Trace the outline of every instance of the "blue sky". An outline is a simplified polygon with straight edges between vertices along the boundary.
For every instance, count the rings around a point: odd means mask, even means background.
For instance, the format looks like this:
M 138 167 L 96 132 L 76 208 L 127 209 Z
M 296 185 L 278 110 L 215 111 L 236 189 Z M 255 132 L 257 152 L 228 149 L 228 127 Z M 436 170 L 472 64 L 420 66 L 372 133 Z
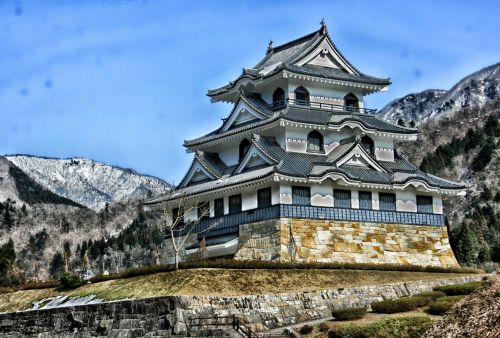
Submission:
M 330 34 L 337 45 L 356 67 L 371 75 L 391 78 L 393 82 L 389 92 L 366 97 L 366 107 L 380 108 L 395 97 L 430 88 L 449 88 L 461 78 L 476 70 L 500 61 L 500 26 L 498 22 L 500 1 L 159 1 L 18 1 L 0 0 L 0 154 L 22 153 L 53 157 L 83 156 L 157 176 L 171 182 L 179 182 L 192 159 L 182 146 L 183 140 L 197 137 L 218 127 L 232 107 L 226 104 L 211 104 L 205 91 L 225 84 L 240 74 L 242 67 L 250 67 L 263 57 L 270 37 L 277 45 L 317 30 L 321 19 L 325 17 Z

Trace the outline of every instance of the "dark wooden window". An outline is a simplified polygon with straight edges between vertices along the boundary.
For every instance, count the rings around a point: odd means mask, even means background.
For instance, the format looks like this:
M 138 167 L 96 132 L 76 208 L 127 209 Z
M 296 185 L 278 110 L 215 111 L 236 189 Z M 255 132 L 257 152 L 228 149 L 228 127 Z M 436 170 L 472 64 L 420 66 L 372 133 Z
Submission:
M 322 134 L 315 130 L 309 133 L 307 139 L 307 145 L 308 151 L 313 152 L 320 152 L 324 151 L 324 143 Z
M 308 187 L 299 187 L 295 186 L 293 187 L 292 188 L 292 202 L 293 204 L 302 205 L 310 205 L 311 203 L 310 192 L 310 188 Z
M 310 104 L 309 100 L 310 102 L 309 92 L 302 86 L 301 86 L 294 90 L 295 97 L 295 101 L 297 105 L 300 105 L 309 106 Z
M 284 105 L 285 103 L 285 93 L 283 89 L 279 88 L 278 88 L 274 91 L 273 96 L 273 107 L 280 107 Z
M 229 213 L 231 214 L 238 213 L 242 211 L 242 203 L 241 194 L 237 194 L 239 195 L 234 195 L 229 197 Z
M 271 188 L 266 188 L 262 189 L 259 189 L 257 192 L 258 204 L 258 208 L 263 208 L 271 206 L 272 201 L 271 200 L 271 194 L 272 196 Z
M 245 139 L 240 143 L 239 148 L 239 161 L 241 162 L 250 148 L 251 144 L 251 142 L 247 139 Z
M 216 217 L 220 217 L 224 215 L 224 202 L 223 198 L 219 198 L 214 200 L 214 216 Z
M 373 156 L 374 154 L 374 141 L 369 137 L 365 135 L 361 139 L 361 145 L 369 154 Z
M 183 208 L 174 208 L 172 211 L 172 223 L 178 222 L 177 223 L 176 225 L 180 225 L 184 224 L 184 212 Z
M 359 101 L 358 99 L 354 94 L 350 93 L 344 97 L 344 102 L 346 110 L 349 111 L 355 112 L 358 110 L 359 106 Z
M 210 210 L 209 203 L 207 202 L 201 202 L 203 203 L 198 203 L 197 208 L 197 213 L 198 219 L 208 219 L 210 216 Z
M 396 198 L 395 194 L 389 193 L 379 193 L 379 204 L 380 210 L 395 211 L 396 209 Z
M 343 190 L 335 189 L 334 192 L 334 205 L 335 207 L 346 208 L 351 208 L 351 191 L 347 190 Z
M 372 196 L 371 192 L 367 192 L 361 191 L 359 193 L 359 208 L 362 209 L 372 209 Z
M 433 213 L 433 200 L 431 196 L 418 196 L 418 194 L 416 198 L 417 204 L 417 212 L 428 213 Z

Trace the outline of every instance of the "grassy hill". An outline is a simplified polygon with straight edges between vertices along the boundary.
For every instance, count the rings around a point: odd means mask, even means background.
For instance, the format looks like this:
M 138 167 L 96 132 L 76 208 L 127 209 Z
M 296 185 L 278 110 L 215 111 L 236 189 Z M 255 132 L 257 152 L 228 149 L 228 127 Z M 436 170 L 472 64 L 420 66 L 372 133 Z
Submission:
M 0 294 L 0 312 L 28 309 L 32 307 L 32 302 L 55 296 L 82 296 L 95 295 L 100 299 L 108 301 L 113 300 L 178 295 L 239 295 L 277 293 L 299 291 L 310 291 L 401 282 L 450 278 L 462 276 L 467 274 L 454 273 L 359 270 L 299 269 L 241 269 L 214 269 L 188 269 L 123 279 L 113 280 L 85 285 L 74 290 L 60 291 L 52 288 L 48 289 L 28 290 Z

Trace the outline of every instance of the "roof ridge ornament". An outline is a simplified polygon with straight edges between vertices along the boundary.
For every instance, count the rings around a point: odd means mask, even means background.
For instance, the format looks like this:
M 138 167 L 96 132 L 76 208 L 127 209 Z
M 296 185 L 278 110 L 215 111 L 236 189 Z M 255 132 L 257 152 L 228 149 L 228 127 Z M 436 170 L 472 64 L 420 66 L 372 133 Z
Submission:
M 320 31 L 322 35 L 325 35 L 329 32 L 328 31 L 325 20 L 323 17 L 320 23 L 321 24 L 321 28 Z
M 268 43 L 267 51 L 266 54 L 268 54 L 273 51 L 273 41 L 270 39 Z

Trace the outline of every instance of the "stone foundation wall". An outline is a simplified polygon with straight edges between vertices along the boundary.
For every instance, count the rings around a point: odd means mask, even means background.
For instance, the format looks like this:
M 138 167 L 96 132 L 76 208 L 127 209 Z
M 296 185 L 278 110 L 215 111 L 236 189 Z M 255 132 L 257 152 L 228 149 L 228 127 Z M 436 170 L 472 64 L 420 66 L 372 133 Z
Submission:
M 279 294 L 217 297 L 213 296 L 176 296 L 112 302 L 52 309 L 0 314 L 0 337 L 76 337 L 80 338 L 95 337 L 169 337 L 173 335 L 183 337 L 188 335 L 190 319 L 223 316 L 236 315 L 254 331 L 263 331 L 312 320 L 331 317 L 331 310 L 340 308 L 366 306 L 375 301 L 397 298 L 431 290 L 436 286 L 482 280 L 482 274 L 438 280 L 422 281 L 337 289 L 309 292 L 295 292 Z
M 161 262 L 163 264 L 174 264 L 175 260 L 175 252 L 173 248 L 172 239 L 168 238 L 164 240 L 162 247 Z M 195 258 L 194 255 L 187 255 L 185 248 L 189 247 L 193 245 L 198 245 L 197 234 L 193 233 L 188 235 L 188 237 L 185 242 L 179 253 L 180 262 L 184 262 L 192 260 Z
M 356 222 L 348 222 L 325 220 L 297 219 L 281 219 L 279 223 L 280 227 L 280 261 L 290 261 L 290 230 L 296 244 L 295 261 L 322 262 L 349 262 L 358 263 L 430 265 L 448 267 L 459 267 L 450 246 L 446 227 Z
M 384 224 L 376 223 L 305 219 L 283 219 L 271 220 L 239 225 L 239 247 L 234 257 L 237 260 L 256 260 L 290 262 L 293 254 L 295 262 L 325 262 L 358 263 L 427 265 L 447 267 L 459 267 L 458 263 L 450 246 L 446 227 L 397 224 Z M 173 263 L 173 253 L 171 240 L 167 239 L 163 247 L 162 263 Z M 196 255 L 187 256 L 184 249 L 180 253 L 181 261 L 196 260 Z M 191 234 L 183 247 L 197 243 L 196 234 Z M 296 246 L 289 245 L 292 236 Z
M 280 223 L 276 220 L 269 220 L 248 224 L 240 225 L 239 230 L 239 248 L 234 258 L 237 260 L 253 260 L 278 261 L 280 256 Z

